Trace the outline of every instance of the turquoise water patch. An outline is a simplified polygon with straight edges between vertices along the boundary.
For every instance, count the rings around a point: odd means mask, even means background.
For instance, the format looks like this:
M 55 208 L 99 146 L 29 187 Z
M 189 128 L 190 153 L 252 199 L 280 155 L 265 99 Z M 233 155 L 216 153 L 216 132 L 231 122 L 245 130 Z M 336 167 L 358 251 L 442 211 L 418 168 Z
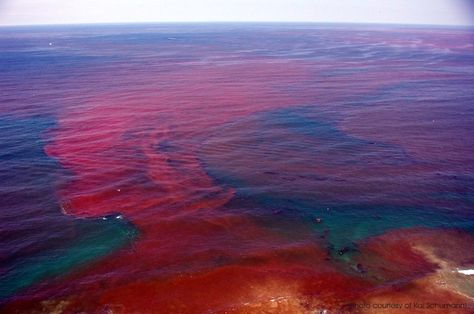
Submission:
M 138 235 L 137 230 L 129 223 L 122 218 L 116 218 L 116 216 L 111 216 L 105 219 L 101 218 L 97 219 L 78 220 L 73 228 L 77 235 L 74 239 L 62 246 L 42 252 L 34 256 L 24 257 L 13 266 L 11 270 L 0 276 L 0 298 L 5 298 L 10 296 L 25 288 L 43 280 L 66 274 L 81 267 L 85 267 L 90 263 L 99 259 L 132 242 Z

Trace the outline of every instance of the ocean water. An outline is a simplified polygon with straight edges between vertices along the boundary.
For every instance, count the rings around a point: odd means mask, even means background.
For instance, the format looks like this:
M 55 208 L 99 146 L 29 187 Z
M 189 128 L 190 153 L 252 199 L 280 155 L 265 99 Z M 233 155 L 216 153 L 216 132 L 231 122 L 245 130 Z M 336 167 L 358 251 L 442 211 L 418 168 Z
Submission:
M 0 28 L 0 309 L 5 312 L 182 313 L 274 313 L 357 312 L 403 311 L 395 306 L 412 304 L 403 310 L 415 312 L 414 304 L 434 304 L 430 311 L 445 311 L 444 303 L 457 304 L 453 311 L 466 312 L 474 309 L 474 278 L 459 271 L 474 269 L 474 30 L 462 28 L 297 24 L 147 24 L 135 25 L 8 27 Z

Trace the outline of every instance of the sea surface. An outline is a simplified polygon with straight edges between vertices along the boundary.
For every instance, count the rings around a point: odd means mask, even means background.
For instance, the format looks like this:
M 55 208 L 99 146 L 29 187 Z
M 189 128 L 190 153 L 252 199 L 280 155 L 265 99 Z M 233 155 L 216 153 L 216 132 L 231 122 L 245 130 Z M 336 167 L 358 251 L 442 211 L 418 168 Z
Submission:
M 326 24 L 139 24 L 18 27 L 0 27 L 0 311 L 6 313 L 423 313 L 470 313 L 474 312 L 474 66 L 474 30 L 466 28 Z

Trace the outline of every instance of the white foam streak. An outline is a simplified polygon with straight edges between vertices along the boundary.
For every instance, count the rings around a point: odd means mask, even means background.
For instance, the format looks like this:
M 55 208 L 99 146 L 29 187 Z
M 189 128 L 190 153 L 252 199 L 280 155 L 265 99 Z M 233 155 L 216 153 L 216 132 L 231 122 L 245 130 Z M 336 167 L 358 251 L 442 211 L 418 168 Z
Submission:
M 457 269 L 457 272 L 462 274 L 465 275 L 474 275 L 474 269 Z

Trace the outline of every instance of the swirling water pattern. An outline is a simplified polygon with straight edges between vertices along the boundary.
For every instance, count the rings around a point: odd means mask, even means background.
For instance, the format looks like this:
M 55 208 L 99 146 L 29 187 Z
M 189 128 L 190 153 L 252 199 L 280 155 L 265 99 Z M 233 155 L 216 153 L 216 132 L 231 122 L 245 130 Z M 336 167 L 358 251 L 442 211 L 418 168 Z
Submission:
M 1 238 L 0 295 L 5 311 L 82 311 L 190 313 L 217 312 L 301 312 L 328 309 L 358 310 L 347 306 L 361 301 L 401 300 L 408 295 L 429 301 L 441 296 L 454 302 L 473 295 L 465 278 L 452 278 L 449 288 L 460 293 L 451 295 L 443 289 L 431 291 L 440 267 L 470 267 L 474 261 L 472 246 L 474 191 L 474 33 L 470 29 L 264 24 L 220 24 L 158 25 L 134 25 L 4 28 L 0 31 L 0 152 Z

